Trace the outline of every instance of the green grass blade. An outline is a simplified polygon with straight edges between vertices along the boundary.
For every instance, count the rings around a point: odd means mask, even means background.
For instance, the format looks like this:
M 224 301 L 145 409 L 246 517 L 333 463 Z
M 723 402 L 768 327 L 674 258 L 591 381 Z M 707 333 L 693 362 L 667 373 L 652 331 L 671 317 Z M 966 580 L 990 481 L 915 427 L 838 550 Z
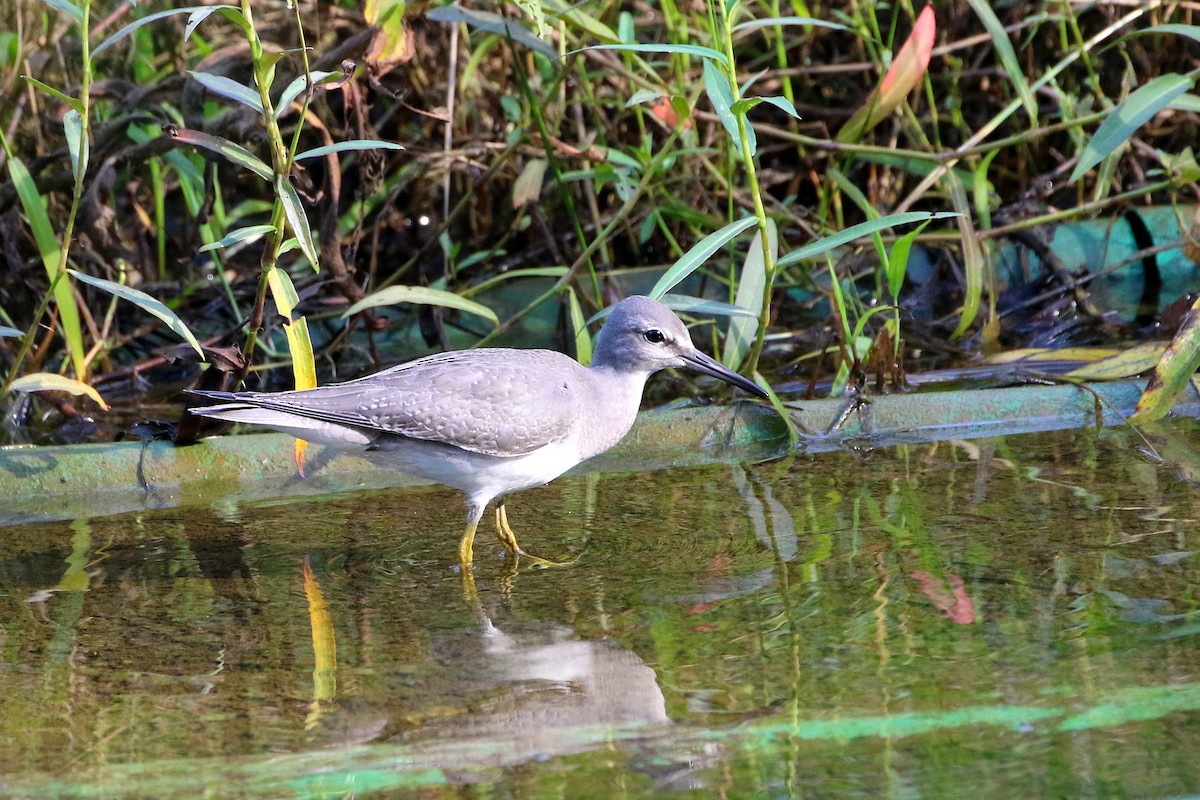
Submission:
M 734 318 L 744 318 L 757 319 L 757 313 L 733 304 L 685 295 L 667 294 L 658 299 L 665 306 L 676 311 L 708 316 L 726 316 Z
M 573 288 L 567 287 L 569 313 L 572 327 L 575 332 L 574 340 L 577 360 L 585 366 L 590 365 L 593 351 L 592 342 L 577 294 Z
M 707 236 L 695 245 L 676 262 L 658 281 L 648 295 L 653 298 L 659 299 L 698 268 L 715 252 L 738 235 L 757 223 L 757 217 L 749 216 L 736 221 Z
M 44 0 L 45 3 L 52 8 L 67 14 L 71 17 L 77 25 L 82 25 L 84 20 L 83 12 L 81 8 L 68 0 Z
M 81 100 L 67 95 L 61 91 L 38 80 L 27 75 L 20 76 L 30 85 L 64 103 L 82 115 L 84 110 L 84 106 Z
M 187 7 L 168 10 L 154 13 L 128 24 L 120 29 L 102 43 L 92 50 L 92 57 L 97 56 L 124 38 L 143 26 L 173 15 L 186 14 L 193 15 L 193 19 L 188 21 L 191 28 L 213 13 L 224 9 L 229 10 L 236 8 L 232 6 L 208 6 L 206 7 Z
M 243 227 L 233 230 L 219 241 L 207 244 L 200 248 L 200 252 L 205 252 L 220 249 L 273 232 L 275 230 L 274 226 L 266 224 Z
M 905 234 L 895 241 L 888 255 L 886 274 L 887 284 L 887 290 L 894 303 L 897 301 L 905 279 L 909 257 L 912 245 L 917 237 L 929 223 L 926 222 Z
M 741 155 L 741 142 L 736 119 L 732 110 L 733 96 L 726 74 L 712 61 L 707 59 L 703 63 L 703 72 L 706 94 L 725 130 L 737 151 Z
M 969 5 L 983 24 L 991 39 L 997 55 L 1013 87 L 1029 117 L 1031 128 L 1036 127 L 1038 116 L 1036 99 L 1026 79 L 1011 40 L 1002 23 L 993 10 L 990 3 L 983 0 L 968 0 Z
M 773 105 L 798 120 L 802 119 L 799 113 L 792 102 L 785 97 L 781 96 L 762 96 L 753 99 Z
M 49 280 L 53 287 L 54 299 L 59 311 L 59 318 L 68 352 L 76 376 L 83 376 L 86 371 L 86 354 L 83 346 L 82 331 L 79 314 L 69 280 L 65 278 L 56 281 L 62 256 L 60 244 L 48 217 L 45 203 L 24 163 L 13 154 L 8 154 L 7 165 L 9 174 L 33 234 Z
M 1112 110 L 1085 147 L 1070 178 L 1070 182 L 1075 182 L 1089 170 L 1131 138 L 1134 132 L 1158 112 L 1170 105 L 1172 101 L 1192 88 L 1194 82 L 1192 78 L 1174 73 L 1159 76 L 1133 92 Z
M 351 306 L 341 317 L 346 318 L 369 308 L 395 305 L 403 303 L 422 304 L 456 309 L 482 317 L 498 327 L 499 319 L 492 310 L 483 305 L 447 291 L 417 286 L 392 286 L 371 294 Z
M 943 178 L 953 206 L 958 212 L 957 219 L 962 247 L 964 272 L 966 280 L 961 317 L 952 335 L 952 339 L 961 336 L 975 320 L 978 315 L 982 300 L 984 283 L 986 275 L 987 261 L 975 229 L 970 206 L 965 188 L 954 173 L 947 173 Z
M 854 225 L 840 232 L 795 250 L 780 258 L 775 266 L 780 268 L 810 259 L 867 235 L 893 227 L 927 221 L 951 218 L 958 215 L 950 212 L 906 212 L 901 214 L 890 215 Z
M 1112 44 L 1117 45 L 1135 37 L 1158 34 L 1171 34 L 1184 36 L 1200 43 L 1200 26 L 1175 23 L 1170 23 L 1153 26 L 1124 35 Z
M 309 261 L 314 271 L 319 272 L 319 256 L 307 217 L 300 199 L 295 189 L 285 176 L 279 176 L 276 182 L 276 189 L 281 200 L 288 223 L 296 237 L 302 252 Z
M 337 81 L 342 79 L 343 73 L 336 71 L 313 71 L 307 76 L 302 74 L 292 80 L 279 97 L 275 110 L 275 117 L 279 118 L 290 107 L 291 103 L 305 91 L 308 85 L 308 80 L 310 76 L 314 87 L 324 83 Z
M 202 148 L 221 155 L 231 162 L 247 169 L 266 180 L 273 180 L 274 174 L 270 167 L 247 149 L 227 139 L 191 129 L 173 129 L 170 133 L 171 138 L 176 141 Z
M 733 27 L 733 32 L 743 32 L 770 27 L 800 26 L 805 27 L 822 27 L 837 30 L 850 30 L 847 26 L 837 23 L 806 16 L 783 16 L 758 19 L 741 23 Z
M 304 159 L 320 157 L 333 153 L 381 149 L 386 150 L 406 150 L 403 146 L 393 142 L 375 139 L 357 139 L 333 143 L 301 152 L 296 155 L 294 160 L 299 161 Z
M 536 51 L 550 59 L 557 59 L 558 53 L 552 46 L 515 21 L 491 12 L 464 8 L 457 3 L 432 9 L 425 14 L 426 19 L 451 24 L 463 23 L 475 29 L 505 37 Z
M 687 54 L 713 60 L 728 68 L 729 62 L 725 55 L 714 49 L 697 45 L 675 44 L 662 44 L 650 43 L 648 44 L 614 44 L 596 45 L 572 51 L 567 55 L 572 55 L 593 50 L 612 50 L 628 52 L 644 53 Z
M 758 231 L 748 250 L 746 259 L 743 263 L 735 297 L 735 305 L 743 309 L 762 308 L 766 283 L 766 267 L 761 240 L 762 231 Z M 739 316 L 731 318 L 724 344 L 721 360 L 728 367 L 736 369 L 746 357 L 756 338 L 758 322 L 758 315 L 752 312 L 749 317 Z M 767 219 L 768 244 L 772 254 L 772 261 L 777 260 L 779 247 L 777 228 L 773 220 Z
M 188 75 L 214 94 L 230 99 L 247 106 L 261 114 L 263 110 L 261 98 L 257 92 L 242 84 L 227 77 L 209 73 L 189 70 Z
M 79 281 L 93 286 L 136 305 L 159 319 L 191 346 L 203 357 L 203 352 L 199 343 L 188 327 L 178 315 L 159 300 L 137 289 L 98 277 L 87 275 L 72 269 L 67 271 Z

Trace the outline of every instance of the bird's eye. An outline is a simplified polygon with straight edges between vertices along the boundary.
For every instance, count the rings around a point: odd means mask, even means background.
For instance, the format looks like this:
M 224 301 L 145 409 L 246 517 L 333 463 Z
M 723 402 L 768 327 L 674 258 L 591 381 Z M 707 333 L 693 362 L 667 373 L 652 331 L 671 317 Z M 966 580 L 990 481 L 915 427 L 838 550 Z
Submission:
M 659 344 L 666 341 L 666 336 L 661 330 L 655 329 L 648 329 L 643 334 L 644 339 L 651 344 Z

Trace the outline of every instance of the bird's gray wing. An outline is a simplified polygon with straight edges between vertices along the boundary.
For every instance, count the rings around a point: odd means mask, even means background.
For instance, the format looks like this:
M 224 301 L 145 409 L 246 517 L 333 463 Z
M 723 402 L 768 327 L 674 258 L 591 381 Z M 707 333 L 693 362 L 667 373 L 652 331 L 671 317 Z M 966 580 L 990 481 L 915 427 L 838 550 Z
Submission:
M 586 384 L 586 369 L 567 356 L 551 351 L 492 348 L 428 356 L 358 380 L 308 390 L 274 393 L 237 393 L 238 401 L 370 431 L 389 433 L 456 446 L 470 451 L 497 456 L 521 456 L 568 436 L 584 405 L 579 389 Z

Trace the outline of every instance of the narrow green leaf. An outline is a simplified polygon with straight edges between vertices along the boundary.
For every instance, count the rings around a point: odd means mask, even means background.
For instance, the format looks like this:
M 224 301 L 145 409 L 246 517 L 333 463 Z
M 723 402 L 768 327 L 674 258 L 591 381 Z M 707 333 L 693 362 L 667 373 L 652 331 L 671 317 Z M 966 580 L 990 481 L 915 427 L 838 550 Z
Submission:
M 72 3 L 67 0 L 44 0 L 45 3 L 52 8 L 67 14 L 71 17 L 77 25 L 82 25 L 84 20 L 83 12 L 81 8 Z
M 1037 102 L 1030 87 L 1009 36 L 1002 23 L 992 8 L 992 4 L 983 0 L 968 0 L 969 5 L 983 24 L 990 37 L 997 55 L 1030 120 L 1031 127 L 1036 127 L 1038 117 Z
M 250 37 L 258 38 L 253 26 L 241 12 L 239 8 L 232 6 L 219 6 L 214 9 L 227 19 L 235 23 Z M 204 12 L 208 9 L 199 9 L 191 14 L 184 31 L 184 41 L 188 40 L 196 28 L 209 14 Z
M 404 151 L 404 147 L 396 143 L 375 139 L 356 139 L 338 142 L 304 151 L 296 155 L 294 160 L 299 161 L 304 159 L 320 157 L 328 154 L 352 151 L 375 150 L 375 149 Z
M 283 204 L 285 216 L 292 231 L 296 237 L 302 252 L 309 261 L 315 271 L 319 273 L 319 257 L 308 220 L 302 204 L 296 190 L 285 176 L 279 176 L 276 182 L 276 190 Z
M 835 30 L 851 30 L 846 26 L 841 24 L 804 16 L 784 16 L 759 19 L 738 24 L 733 28 L 733 32 L 743 32 L 766 27 L 802 26 L 807 27 L 811 26 L 828 28 Z
M 261 114 L 263 110 L 262 102 L 257 92 L 242 84 L 227 77 L 210 73 L 189 70 L 188 74 L 195 80 L 207 89 L 217 95 L 236 101 L 249 107 Z
M 715 252 L 742 232 L 757 224 L 757 217 L 749 216 L 728 224 L 719 230 L 703 238 L 669 268 L 650 291 L 649 296 L 658 300 L 703 264 Z
M 227 139 L 191 129 L 172 129 L 169 134 L 174 140 L 202 148 L 221 155 L 231 162 L 248 169 L 266 180 L 272 180 L 274 176 L 272 169 L 265 163 L 245 148 Z
M 759 97 L 744 97 L 733 104 L 730 108 L 731 112 L 736 115 L 746 115 L 752 109 L 763 102 L 763 98 Z
M 87 171 L 90 154 L 89 142 L 84 134 L 81 114 L 73 108 L 66 112 L 63 122 L 65 136 L 72 168 L 72 173 L 77 187 L 81 185 Z
M 1135 413 L 1129 421 L 1135 424 L 1157 420 L 1166 415 L 1174 405 L 1200 365 L 1200 298 L 1194 302 L 1173 338 L 1155 367 L 1154 372 L 1138 403 Z
M 81 377 L 86 371 L 86 354 L 83 346 L 82 329 L 70 282 L 65 277 L 56 281 L 62 254 L 59 241 L 48 216 L 45 203 L 23 162 L 14 154 L 8 154 L 7 168 L 37 245 L 48 279 L 54 286 L 55 303 L 59 310 L 59 318 L 68 352 L 76 375 Z
M 757 319 L 757 314 L 746 309 L 732 304 L 693 296 L 668 293 L 656 299 L 665 306 L 677 312 L 708 316 L 749 317 Z M 604 319 L 611 313 L 612 305 L 599 311 L 587 320 L 588 324 Z
M 1171 109 L 1186 111 L 1194 113 L 1200 112 L 1200 97 L 1194 94 L 1183 94 L 1172 101 L 1169 105 Z
M 719 301 L 710 300 L 687 295 L 669 293 L 659 298 L 659 302 L 671 309 L 677 311 L 701 315 L 722 316 L 757 319 L 757 314 L 739 306 Z
M 108 410 L 109 407 L 97 390 L 88 384 L 53 373 L 32 373 L 18 378 L 11 383 L 11 391 L 26 393 L 44 391 L 64 391 L 76 396 L 86 395 L 92 399 L 104 410 Z
M 58 263 L 59 243 L 46 211 L 45 203 L 24 163 L 14 155 L 10 155 L 7 162 L 10 178 L 21 202 L 49 277 L 52 280 Z
M 976 232 L 970 205 L 965 188 L 953 171 L 942 177 L 953 206 L 957 214 L 956 222 L 959 229 L 964 274 L 966 279 L 966 285 L 962 301 L 962 313 L 951 338 L 956 338 L 964 334 L 977 318 L 982 301 L 985 282 L 990 274 L 985 253 Z M 993 302 L 995 295 L 991 294 Z
M 1143 29 L 1134 31 L 1113 42 L 1113 47 L 1135 37 L 1148 35 L 1167 34 L 1180 35 L 1200 43 L 1200 26 L 1174 23 L 1153 26 Z
M 568 273 L 569 269 L 563 266 L 549 267 L 515 269 L 504 272 L 471 287 L 468 294 L 475 295 L 486 291 L 496 285 L 514 279 L 532 277 L 543 277 L 560 278 Z M 479 260 L 474 257 L 479 255 L 488 256 L 491 251 L 481 251 L 459 262 L 459 268 L 463 269 L 469 262 L 474 263 Z M 502 255 L 504 251 L 500 251 L 495 255 Z
M 874 204 L 858 186 L 846 175 L 834 166 L 826 168 L 826 178 L 832 181 L 850 201 L 854 203 L 868 220 L 878 219 L 880 215 Z
M 262 236 L 275 230 L 274 226 L 266 224 L 242 227 L 234 230 L 217 242 L 207 244 L 200 248 L 200 252 L 206 252 L 224 248 L 247 240 Z
M 80 99 L 68 96 L 61 91 L 38 80 L 27 75 L 20 76 L 29 84 L 33 86 L 37 89 L 63 102 L 80 114 L 84 113 L 84 105 Z
M 302 316 L 293 321 L 283 325 L 289 347 L 296 390 L 314 388 L 317 384 L 316 380 L 315 361 L 311 339 L 305 316 Z
M 702 46 L 681 44 L 662 44 L 650 43 L 648 44 L 615 44 L 595 45 L 572 51 L 567 55 L 572 55 L 593 50 L 612 50 L 629 52 L 644 53 L 687 54 L 713 60 L 728 68 L 728 60 L 725 55 L 714 49 Z
M 189 7 L 179 8 L 153 13 L 124 26 L 94 49 L 91 54 L 95 57 L 138 29 L 160 19 L 175 15 L 184 14 L 192 15 L 185 33 L 185 40 L 189 37 L 192 29 L 202 20 L 213 13 L 222 9 L 234 9 L 234 6 L 210 6 L 206 7 Z
M 741 309 L 761 309 L 764 299 L 763 294 L 766 284 L 766 265 L 762 244 L 762 231 L 758 230 L 751 244 L 741 270 L 734 302 Z M 755 341 L 758 327 L 758 313 L 747 312 L 747 316 L 739 316 L 731 320 L 726 334 L 721 360 L 728 367 L 735 369 L 741 364 Z M 778 256 L 778 237 L 777 228 L 773 220 L 767 219 L 768 246 L 774 263 Z
M 160 320 L 185 341 L 203 358 L 203 352 L 199 343 L 186 324 L 169 308 L 159 300 L 137 289 L 98 277 L 91 276 L 70 268 L 68 272 L 81 282 L 88 284 L 135 304 Z
M 505 37 L 536 51 L 550 59 L 557 59 L 558 53 L 552 46 L 515 21 L 491 12 L 464 8 L 457 3 L 432 9 L 426 13 L 426 19 L 451 24 L 463 23 L 475 29 Z
M 277 267 L 272 267 L 267 274 L 268 283 L 279 314 L 290 321 L 292 320 L 294 309 L 299 305 L 300 299 L 288 273 Z
M 592 342 L 577 294 L 573 288 L 567 287 L 569 313 L 572 327 L 575 331 L 574 342 L 575 340 L 576 359 L 582 364 L 586 366 L 590 365 L 593 353 Z
M 485 306 L 447 291 L 419 286 L 391 286 L 369 295 L 353 305 L 341 317 L 346 318 L 369 308 L 395 305 L 403 303 L 422 304 L 456 309 L 479 316 L 498 326 L 500 321 L 495 313 Z
M 281 94 L 276 104 L 275 114 L 276 118 L 280 118 L 295 100 L 306 90 L 308 83 L 308 77 L 302 74 L 293 79 Z M 343 73 L 336 71 L 312 71 L 310 75 L 314 86 L 340 81 L 344 77 Z
M 887 290 L 893 301 L 897 302 L 906 274 L 910 251 L 913 244 L 918 235 L 926 228 L 930 221 L 926 221 L 896 240 L 891 249 L 889 254 L 886 273 L 887 283 Z
M 782 96 L 770 96 L 758 98 L 763 102 L 768 103 L 775 106 L 799 121 L 801 117 L 791 101 Z
M 776 262 L 776 267 L 780 268 L 810 259 L 867 235 L 897 226 L 933 220 L 952 218 L 958 215 L 950 212 L 906 212 L 901 214 L 890 215 L 858 224 L 793 251 L 782 257 Z
M 1153 116 L 1193 86 L 1193 78 L 1173 73 L 1169 73 L 1157 77 L 1133 92 L 1112 110 L 1085 147 L 1070 178 L 1070 182 L 1075 182 L 1107 156 L 1131 138 L 1134 132 Z
M 624 107 L 629 108 L 636 105 L 661 98 L 667 96 L 667 92 L 649 89 L 639 89 L 629 98 Z
M 578 5 L 570 0 L 540 0 L 543 7 L 554 16 L 565 20 L 588 34 L 590 38 L 610 43 L 622 41 L 621 37 L 608 26 L 593 15 L 582 9 Z
M 717 115 L 739 155 L 742 151 L 741 140 L 734 111 L 732 110 L 733 98 L 728 79 L 724 73 L 715 63 L 706 59 L 703 63 L 703 72 L 706 93 Z

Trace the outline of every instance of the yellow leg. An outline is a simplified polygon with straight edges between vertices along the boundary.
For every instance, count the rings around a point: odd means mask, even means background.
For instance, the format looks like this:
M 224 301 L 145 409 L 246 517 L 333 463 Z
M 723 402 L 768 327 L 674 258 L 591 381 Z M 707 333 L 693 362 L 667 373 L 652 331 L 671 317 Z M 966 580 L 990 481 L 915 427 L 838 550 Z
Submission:
M 525 558 L 530 560 L 539 567 L 559 567 L 572 565 L 575 561 L 561 562 L 556 562 L 541 558 L 528 553 L 520 548 L 513 531 L 508 522 L 504 500 L 500 499 L 497 503 L 496 510 L 496 516 L 497 536 L 509 554 L 516 558 Z
M 460 567 L 465 572 L 471 569 L 473 558 L 473 543 L 478 525 L 478 517 L 473 516 L 469 521 L 465 533 L 460 541 L 459 550 Z
M 478 594 L 473 570 L 472 570 L 469 565 L 461 569 L 460 574 L 464 599 L 468 607 L 471 608 L 480 619 L 486 619 Z
M 524 555 L 509 524 L 507 519 L 506 508 L 502 501 L 496 505 L 496 519 L 497 535 L 507 552 L 515 556 Z

